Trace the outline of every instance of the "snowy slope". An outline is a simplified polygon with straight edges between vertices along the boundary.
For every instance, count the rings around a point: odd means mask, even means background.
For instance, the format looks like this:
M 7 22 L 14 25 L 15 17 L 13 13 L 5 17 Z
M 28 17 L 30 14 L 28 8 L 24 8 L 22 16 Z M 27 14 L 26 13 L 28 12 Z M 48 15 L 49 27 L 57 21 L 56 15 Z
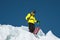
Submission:
M 42 30 L 40 30 L 37 35 L 38 36 L 37 39 L 33 33 L 30 33 L 28 27 L 25 26 L 21 26 L 21 27 L 15 27 L 11 25 L 0 25 L 0 40 L 60 40 L 60 38 L 58 38 L 50 31 L 45 35 Z M 39 38 L 38 37 L 39 37 Z

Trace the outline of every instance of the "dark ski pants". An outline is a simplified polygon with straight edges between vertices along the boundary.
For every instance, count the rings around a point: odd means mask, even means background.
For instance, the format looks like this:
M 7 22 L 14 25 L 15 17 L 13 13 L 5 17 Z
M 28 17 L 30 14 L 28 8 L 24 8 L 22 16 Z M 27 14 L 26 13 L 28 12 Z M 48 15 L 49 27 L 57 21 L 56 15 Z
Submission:
M 29 25 L 29 32 L 33 33 L 35 29 L 35 25 L 32 23 L 28 23 Z

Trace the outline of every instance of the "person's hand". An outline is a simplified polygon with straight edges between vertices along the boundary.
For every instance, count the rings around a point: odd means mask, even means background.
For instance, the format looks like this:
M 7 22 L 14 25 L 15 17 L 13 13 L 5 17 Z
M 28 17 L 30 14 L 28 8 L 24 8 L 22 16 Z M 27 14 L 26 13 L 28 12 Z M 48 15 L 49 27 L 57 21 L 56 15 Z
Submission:
M 37 21 L 37 24 L 40 24 L 40 21 Z

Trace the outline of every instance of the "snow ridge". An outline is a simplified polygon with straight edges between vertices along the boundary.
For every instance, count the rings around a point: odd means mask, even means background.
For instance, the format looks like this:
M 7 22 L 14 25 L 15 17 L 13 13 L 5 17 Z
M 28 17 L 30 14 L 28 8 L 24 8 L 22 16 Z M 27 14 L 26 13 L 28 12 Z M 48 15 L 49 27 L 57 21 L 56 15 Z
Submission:
M 32 33 L 30 33 L 28 27 L 24 26 L 19 27 L 15 27 L 11 25 L 1 25 L 0 23 L 0 40 L 60 40 L 60 38 L 58 38 L 50 31 L 45 35 L 43 31 L 40 29 L 37 35 L 39 37 L 34 37 L 36 36 Z

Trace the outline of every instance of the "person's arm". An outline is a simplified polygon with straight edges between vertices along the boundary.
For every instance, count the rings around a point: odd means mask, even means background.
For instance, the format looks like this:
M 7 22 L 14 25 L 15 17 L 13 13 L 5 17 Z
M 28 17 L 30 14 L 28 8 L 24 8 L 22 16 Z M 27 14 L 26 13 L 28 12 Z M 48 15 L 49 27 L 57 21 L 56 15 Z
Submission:
M 35 24 L 37 22 L 36 18 L 34 17 Z
M 28 20 L 29 16 L 30 18 L 30 13 L 28 13 L 25 19 Z
M 40 23 L 40 21 L 36 19 L 35 20 L 34 19 L 35 23 Z

